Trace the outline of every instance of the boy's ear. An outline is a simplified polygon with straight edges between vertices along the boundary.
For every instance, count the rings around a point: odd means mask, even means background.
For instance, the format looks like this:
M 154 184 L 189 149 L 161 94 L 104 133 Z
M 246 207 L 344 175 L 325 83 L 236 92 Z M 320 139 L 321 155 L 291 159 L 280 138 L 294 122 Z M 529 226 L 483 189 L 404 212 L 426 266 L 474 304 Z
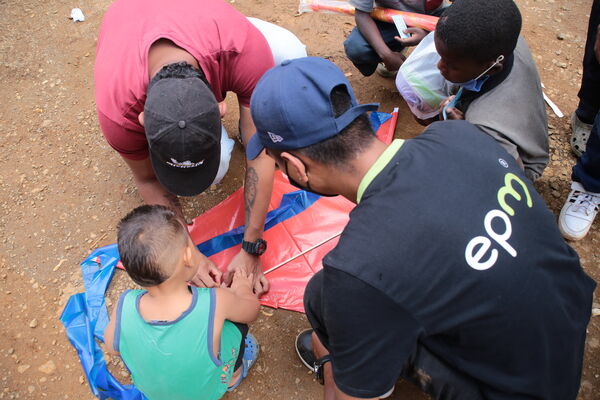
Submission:
M 298 158 L 292 154 L 287 152 L 282 152 L 280 156 L 287 164 L 287 172 L 291 177 L 292 179 L 297 181 L 301 183 L 306 183 L 308 180 L 308 178 L 305 164 Z
M 185 247 L 183 255 L 184 266 L 187 267 L 191 267 L 195 264 L 193 264 L 193 260 L 192 249 L 189 244 Z

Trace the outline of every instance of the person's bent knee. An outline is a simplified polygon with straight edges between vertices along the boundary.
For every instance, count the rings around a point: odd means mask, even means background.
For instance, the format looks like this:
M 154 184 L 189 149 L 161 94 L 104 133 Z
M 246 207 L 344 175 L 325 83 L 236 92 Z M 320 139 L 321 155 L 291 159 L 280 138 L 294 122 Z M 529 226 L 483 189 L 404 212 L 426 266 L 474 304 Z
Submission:
M 304 305 L 306 313 L 314 314 L 314 311 L 320 310 L 321 299 L 323 284 L 323 269 L 314 275 L 310 280 L 307 285 L 304 294 Z
M 368 62 L 372 61 L 374 51 L 370 45 L 366 41 L 362 36 L 359 31 L 355 28 L 344 42 L 344 49 L 347 56 L 352 62 L 362 64 L 360 63 Z

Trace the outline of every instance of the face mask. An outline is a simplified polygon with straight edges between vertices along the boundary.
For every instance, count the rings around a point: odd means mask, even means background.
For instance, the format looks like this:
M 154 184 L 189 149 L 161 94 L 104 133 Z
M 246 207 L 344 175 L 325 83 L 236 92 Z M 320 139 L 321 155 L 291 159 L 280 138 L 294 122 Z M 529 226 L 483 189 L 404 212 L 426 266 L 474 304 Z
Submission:
M 492 65 L 475 78 L 471 80 L 465 82 L 459 83 L 452 82 L 452 83 L 461 87 L 467 90 L 475 92 L 479 92 L 486 81 L 489 77 L 486 73 L 499 63 L 504 60 L 504 56 L 500 55 Z
M 287 161 L 284 160 L 285 166 L 285 173 L 291 185 L 302 190 L 316 194 L 320 196 L 327 197 L 334 197 L 338 195 L 336 194 L 325 194 L 315 191 L 310 188 L 310 185 L 307 181 L 307 186 L 305 187 L 301 186 L 298 182 L 293 179 L 288 172 Z

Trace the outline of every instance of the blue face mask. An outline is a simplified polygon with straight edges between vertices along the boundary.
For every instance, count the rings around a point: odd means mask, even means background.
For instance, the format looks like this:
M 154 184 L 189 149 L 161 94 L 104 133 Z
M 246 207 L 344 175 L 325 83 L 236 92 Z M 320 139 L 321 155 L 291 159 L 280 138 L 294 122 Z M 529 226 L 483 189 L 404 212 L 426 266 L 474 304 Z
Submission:
M 471 80 L 465 82 L 459 83 L 452 82 L 452 83 L 465 89 L 471 91 L 475 92 L 479 92 L 486 81 L 489 77 L 489 75 L 485 75 L 486 73 L 499 63 L 504 60 L 504 56 L 500 55 L 492 65 L 475 78 Z

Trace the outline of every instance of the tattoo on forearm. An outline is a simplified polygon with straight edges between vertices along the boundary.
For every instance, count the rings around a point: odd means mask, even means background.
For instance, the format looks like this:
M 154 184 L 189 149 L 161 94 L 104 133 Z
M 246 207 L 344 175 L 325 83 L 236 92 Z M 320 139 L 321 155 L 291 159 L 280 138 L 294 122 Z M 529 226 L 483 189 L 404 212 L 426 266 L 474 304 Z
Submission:
M 246 227 L 250 221 L 251 211 L 255 202 L 257 192 L 258 176 L 256 170 L 252 167 L 248 167 L 246 174 L 244 187 L 245 207 L 245 221 Z
M 163 196 L 167 201 L 172 209 L 177 212 L 181 212 L 181 205 L 178 197 L 175 195 L 171 193 L 165 193 Z

